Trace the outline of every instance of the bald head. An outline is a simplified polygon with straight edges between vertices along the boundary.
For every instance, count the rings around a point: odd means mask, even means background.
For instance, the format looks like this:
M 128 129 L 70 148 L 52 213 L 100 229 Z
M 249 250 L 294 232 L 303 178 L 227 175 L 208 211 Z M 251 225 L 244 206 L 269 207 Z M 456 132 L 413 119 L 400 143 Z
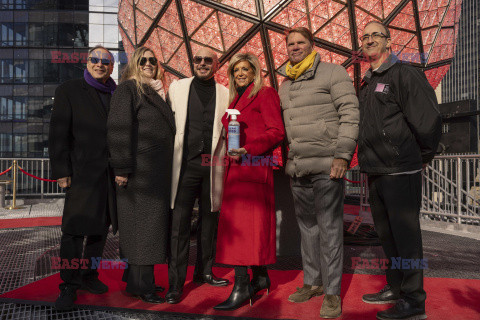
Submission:
M 193 60 L 194 66 L 194 72 L 196 77 L 202 80 L 207 80 L 212 78 L 215 74 L 218 69 L 218 58 L 215 52 L 208 48 L 200 48 L 194 56 Z

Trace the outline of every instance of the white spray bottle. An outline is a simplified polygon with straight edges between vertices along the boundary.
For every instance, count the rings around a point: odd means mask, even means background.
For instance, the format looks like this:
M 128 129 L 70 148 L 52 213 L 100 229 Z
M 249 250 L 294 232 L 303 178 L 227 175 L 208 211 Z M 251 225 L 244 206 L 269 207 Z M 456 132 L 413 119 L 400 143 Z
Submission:
M 237 116 L 241 114 L 240 113 L 237 109 L 227 109 L 226 112 L 227 112 L 229 117 L 230 117 L 230 121 L 228 125 L 228 153 L 233 156 L 238 155 L 236 152 L 230 152 L 230 150 L 235 149 L 239 149 L 240 147 L 240 124 L 237 120 Z

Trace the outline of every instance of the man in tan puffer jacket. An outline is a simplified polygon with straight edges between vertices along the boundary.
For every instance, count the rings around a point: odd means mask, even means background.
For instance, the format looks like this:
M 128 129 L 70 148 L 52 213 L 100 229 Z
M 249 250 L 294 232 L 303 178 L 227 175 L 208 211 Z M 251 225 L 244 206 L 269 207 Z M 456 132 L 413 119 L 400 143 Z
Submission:
M 313 35 L 308 29 L 299 27 L 289 31 L 286 39 L 289 62 L 286 68 L 287 78 L 282 84 L 279 90 L 289 147 L 286 173 L 291 176 L 291 182 L 295 211 L 301 234 L 301 243 L 304 278 L 304 285 L 289 297 L 290 302 L 303 302 L 317 295 L 326 294 L 319 315 L 324 318 L 338 318 L 341 314 L 341 303 L 340 294 L 343 260 L 343 216 L 344 176 L 356 146 L 359 118 L 358 100 L 350 77 L 342 66 L 321 61 L 320 55 L 313 50 Z

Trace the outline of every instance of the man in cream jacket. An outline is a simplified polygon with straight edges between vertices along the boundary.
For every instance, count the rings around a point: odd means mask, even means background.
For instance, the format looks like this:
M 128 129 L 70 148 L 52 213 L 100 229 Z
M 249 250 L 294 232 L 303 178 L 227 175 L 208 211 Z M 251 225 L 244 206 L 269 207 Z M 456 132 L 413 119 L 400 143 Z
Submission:
M 214 79 L 215 74 L 218 69 L 218 59 L 215 53 L 209 49 L 203 48 L 197 52 L 194 58 L 194 77 L 183 79 L 172 83 L 169 89 L 168 96 L 175 118 L 177 131 L 175 138 L 171 198 L 172 217 L 171 234 L 171 252 L 168 271 L 169 275 L 169 289 L 166 295 L 166 302 L 173 304 L 180 302 L 187 271 L 192 210 L 196 199 L 199 198 L 199 219 L 197 231 L 197 257 L 193 281 L 200 284 L 205 283 L 215 286 L 224 286 L 228 284 L 228 280 L 215 277 L 212 272 L 212 268 L 215 252 L 215 238 L 218 222 L 218 212 L 220 208 L 222 193 L 224 168 L 221 160 L 218 165 L 212 165 L 214 159 L 222 159 L 225 153 L 225 138 L 222 134 L 222 126 L 221 119 L 228 105 L 228 90 L 222 85 L 216 83 Z

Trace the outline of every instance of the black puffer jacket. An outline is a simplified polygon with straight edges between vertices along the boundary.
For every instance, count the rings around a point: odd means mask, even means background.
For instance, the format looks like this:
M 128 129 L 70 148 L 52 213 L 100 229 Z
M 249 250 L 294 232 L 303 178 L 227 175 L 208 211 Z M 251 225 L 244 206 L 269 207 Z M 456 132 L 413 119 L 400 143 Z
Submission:
M 376 71 L 368 70 L 364 78 L 360 92 L 360 126 L 358 150 L 358 154 L 361 171 L 370 174 L 386 174 L 410 171 L 420 169 L 423 163 L 428 163 L 433 159 L 441 134 L 441 119 L 434 90 L 430 85 L 422 71 L 414 67 L 401 62 L 392 53 Z

